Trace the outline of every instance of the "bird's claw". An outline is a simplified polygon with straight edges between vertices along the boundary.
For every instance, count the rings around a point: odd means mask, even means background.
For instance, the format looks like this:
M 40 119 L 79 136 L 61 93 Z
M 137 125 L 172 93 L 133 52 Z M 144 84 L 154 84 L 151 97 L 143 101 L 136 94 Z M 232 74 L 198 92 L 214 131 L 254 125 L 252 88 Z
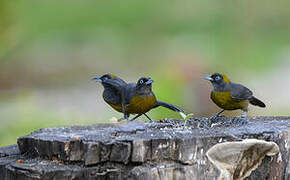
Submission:
M 221 118 L 224 117 L 224 116 L 217 113 L 218 114 L 216 114 L 208 119 L 209 121 L 210 127 L 212 123 L 213 124 L 218 123 Z
M 149 123 L 155 123 L 155 121 L 151 120 L 149 120 Z
M 199 126 L 205 129 L 209 129 L 211 127 L 212 123 L 210 119 L 208 120 L 210 121 L 205 122 L 207 121 L 201 121 Z
M 240 126 L 247 124 L 248 122 L 247 118 L 243 116 L 236 116 L 238 117 L 234 117 L 231 122 L 231 124 L 235 125 Z
M 124 120 L 128 121 L 128 119 L 124 118 L 119 118 L 117 121 L 119 122 Z

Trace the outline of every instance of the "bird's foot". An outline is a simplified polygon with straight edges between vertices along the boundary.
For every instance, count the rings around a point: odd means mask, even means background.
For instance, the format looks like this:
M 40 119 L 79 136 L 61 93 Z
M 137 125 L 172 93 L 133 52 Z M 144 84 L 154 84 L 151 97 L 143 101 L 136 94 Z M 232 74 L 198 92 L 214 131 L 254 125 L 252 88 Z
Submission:
M 128 121 L 128 119 L 126 118 L 119 118 L 117 121 L 119 122 L 124 120 Z
M 151 123 L 155 123 L 155 121 L 150 118 L 151 119 L 147 118 L 149 119 L 144 121 L 147 123 L 147 122 Z
M 232 120 L 228 119 L 229 118 L 224 118 L 220 123 L 221 126 L 224 127 L 228 127 L 232 125 Z
M 216 124 L 220 122 L 222 122 L 222 120 L 220 120 L 226 116 L 221 115 L 218 113 L 213 116 L 209 118 L 208 119 L 208 126 L 210 127 L 214 124 Z
M 219 117 L 222 117 L 221 113 L 222 113 L 225 111 L 223 110 L 217 113 L 208 119 L 213 123 L 217 123 L 219 119 Z
M 210 118 L 206 121 L 200 121 L 199 123 L 199 127 L 206 129 L 209 129 L 211 127 L 212 123 Z
M 231 122 L 231 124 L 238 126 L 241 126 L 247 124 L 248 122 L 247 118 L 244 116 L 236 116 L 238 117 L 234 117 Z

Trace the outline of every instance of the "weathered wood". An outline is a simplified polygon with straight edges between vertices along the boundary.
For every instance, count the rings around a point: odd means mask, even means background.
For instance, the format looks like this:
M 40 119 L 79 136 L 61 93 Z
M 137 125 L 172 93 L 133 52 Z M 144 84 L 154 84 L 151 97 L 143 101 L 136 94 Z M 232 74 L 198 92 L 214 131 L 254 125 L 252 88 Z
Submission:
M 26 136 L 20 137 L 18 141 L 19 153 L 16 146 L 5 147 L 0 150 L 0 179 L 111 179 L 208 179 L 216 179 L 219 174 L 218 170 L 211 164 L 205 155 L 208 149 L 217 143 L 231 141 L 237 141 L 248 138 L 253 138 L 276 142 L 279 146 L 280 152 L 277 156 L 264 158 L 262 164 L 246 179 L 290 179 L 290 117 L 251 117 L 247 125 L 239 126 L 217 126 L 210 128 L 198 128 L 206 118 L 198 118 L 190 119 L 187 124 L 187 128 L 183 128 L 183 121 L 179 120 L 166 120 L 154 123 L 132 122 L 120 124 L 103 124 L 92 126 L 80 126 L 42 129 Z M 227 118 L 220 119 L 226 121 L 231 120 Z

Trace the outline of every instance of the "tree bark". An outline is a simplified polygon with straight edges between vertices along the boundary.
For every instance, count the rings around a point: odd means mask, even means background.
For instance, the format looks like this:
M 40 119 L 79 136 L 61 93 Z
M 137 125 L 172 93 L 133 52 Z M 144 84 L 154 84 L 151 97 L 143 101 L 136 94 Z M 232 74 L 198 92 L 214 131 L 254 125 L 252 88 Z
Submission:
M 188 120 L 187 126 L 183 128 L 183 120 L 164 120 L 153 123 L 146 123 L 138 121 L 125 123 L 107 124 L 100 124 L 92 126 L 78 126 L 41 129 L 30 134 L 19 138 L 16 145 L 0 148 L 0 179 L 11 180 L 22 179 L 26 180 L 51 179 L 128 179 L 177 180 L 182 179 L 187 180 L 218 179 L 219 172 L 206 156 L 206 152 L 213 146 L 221 142 L 238 141 L 251 138 L 275 142 L 280 147 L 280 153 L 275 156 L 263 158 L 261 165 L 246 179 L 252 180 L 263 179 L 290 180 L 290 117 L 248 117 L 248 124 L 240 126 L 228 125 L 229 126 L 219 125 L 209 128 L 201 128 L 203 122 L 207 118 L 195 118 Z M 222 118 L 221 121 L 229 121 L 231 118 Z

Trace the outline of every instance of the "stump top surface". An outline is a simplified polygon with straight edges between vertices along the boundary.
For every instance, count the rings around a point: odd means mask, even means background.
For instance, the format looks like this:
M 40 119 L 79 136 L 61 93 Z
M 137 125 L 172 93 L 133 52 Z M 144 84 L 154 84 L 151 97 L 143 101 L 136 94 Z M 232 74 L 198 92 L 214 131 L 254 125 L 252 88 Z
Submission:
M 35 138 L 48 141 L 65 141 L 75 139 L 89 142 L 94 141 L 100 141 L 105 142 L 113 139 L 118 140 L 147 139 L 160 139 L 175 138 L 198 137 L 215 137 L 227 135 L 239 136 L 240 135 L 250 134 L 273 133 L 287 129 L 290 129 L 290 117 L 248 117 L 248 124 L 241 126 L 218 126 L 207 129 L 203 128 L 195 128 L 192 126 L 197 120 L 201 121 L 202 119 L 195 118 L 188 120 L 186 128 L 183 125 L 183 120 L 175 120 L 173 119 L 163 120 L 163 122 L 147 123 L 139 121 L 107 124 L 100 124 L 89 126 L 77 126 L 65 127 L 47 128 L 41 129 L 21 138 Z M 222 118 L 226 120 L 230 118 Z
M 16 145 L 0 148 L 0 174 L 4 174 L 5 179 L 114 179 L 176 179 L 173 175 L 178 174 L 181 179 L 196 179 L 199 177 L 213 177 L 210 179 L 216 179 L 219 173 L 208 160 L 205 154 L 210 148 L 218 143 L 239 140 L 249 138 L 263 139 L 267 141 L 273 141 L 278 143 L 281 151 L 280 160 L 273 160 L 274 165 L 269 165 L 269 159 L 265 161 L 259 169 L 251 175 L 251 179 L 264 178 L 268 177 L 270 172 L 283 172 L 286 168 L 286 163 L 290 162 L 289 158 L 290 130 L 290 117 L 248 117 L 248 124 L 240 126 L 223 126 L 219 125 L 209 128 L 200 128 L 200 124 L 208 118 L 193 118 L 188 120 L 185 129 L 183 125 L 184 121 L 171 119 L 157 121 L 154 123 L 147 123 L 139 121 L 109 124 L 100 124 L 89 126 L 80 126 L 47 128 L 41 129 L 18 139 L 18 146 Z M 220 121 L 229 121 L 233 118 L 220 118 Z M 279 166 L 275 164 L 279 162 Z M 275 171 L 270 169 L 273 167 Z M 280 171 L 276 169 L 279 167 Z

